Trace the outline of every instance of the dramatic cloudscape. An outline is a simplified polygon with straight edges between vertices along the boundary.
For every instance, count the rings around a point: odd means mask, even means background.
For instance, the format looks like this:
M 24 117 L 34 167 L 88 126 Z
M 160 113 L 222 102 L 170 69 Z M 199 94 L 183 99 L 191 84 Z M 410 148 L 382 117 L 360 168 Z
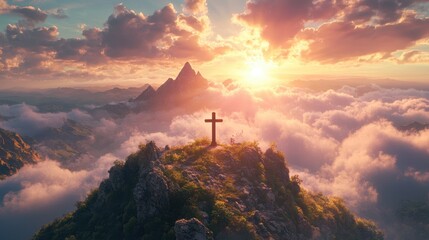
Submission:
M 305 189 L 344 199 L 346 206 L 359 216 L 375 221 L 388 239 L 427 239 L 429 219 L 416 214 L 416 209 L 429 210 L 429 0 L 227 0 L 117 1 L 106 0 L 80 1 L 0 0 L 0 128 L 19 133 L 41 156 L 41 161 L 33 165 L 25 165 L 15 174 L 0 181 L 0 239 L 27 239 L 42 226 L 74 209 L 76 202 L 82 200 L 109 175 L 108 171 L 116 160 L 124 160 L 142 144 L 153 140 L 161 147 L 186 144 L 211 135 L 211 126 L 203 121 L 214 111 L 224 120 L 218 127 L 218 140 L 222 143 L 257 141 L 262 149 L 275 145 L 284 153 L 292 175 L 298 174 Z M 177 79 L 173 80 L 186 61 L 191 63 L 196 72 L 187 63 Z
M 426 0 L 400 0 L 396 1 L 370 0 L 336 1 L 332 0 L 306 1 L 287 0 L 219 1 L 194 0 L 178 1 L 93 1 L 9 1 L 1 0 L 0 5 L 0 72 L 2 88 L 20 86 L 25 83 L 27 87 L 44 87 L 111 84 L 122 85 L 138 85 L 142 82 L 160 83 L 169 76 L 169 72 L 191 59 L 210 79 L 220 81 L 229 78 L 240 79 L 244 77 L 249 78 L 269 69 L 269 79 L 282 82 L 302 78 L 389 78 L 412 81 L 424 81 L 428 73 L 429 49 L 429 4 Z M 255 65 L 266 68 L 254 72 Z

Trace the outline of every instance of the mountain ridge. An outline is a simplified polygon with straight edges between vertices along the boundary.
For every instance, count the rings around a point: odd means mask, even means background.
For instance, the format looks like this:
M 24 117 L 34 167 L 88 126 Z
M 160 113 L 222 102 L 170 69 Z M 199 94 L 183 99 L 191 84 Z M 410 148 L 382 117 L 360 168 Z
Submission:
M 222 145 L 216 148 L 208 148 L 208 139 L 202 139 L 188 145 L 170 148 L 160 149 L 152 142 L 140 146 L 140 150 L 130 155 L 125 162 L 117 161 L 109 171 L 109 178 L 103 181 L 98 188 L 88 195 L 87 199 L 77 204 L 77 210 L 43 227 L 33 238 L 34 240 L 51 239 L 238 239 L 290 239 L 294 240 L 313 239 L 383 239 L 382 234 L 372 222 L 356 217 L 346 208 L 340 199 L 327 197 L 306 191 L 300 186 L 301 180 L 296 176 L 291 177 L 283 155 L 274 146 L 262 152 L 256 143 L 246 143 L 230 145 Z
M 190 63 L 186 62 L 177 76 L 174 80 L 170 78 L 166 81 L 156 90 L 152 87 L 148 92 L 144 91 L 138 97 L 133 100 L 133 102 L 137 102 L 146 101 L 151 103 L 149 104 L 160 105 L 168 105 L 172 102 L 184 101 L 185 100 L 196 95 L 202 90 L 206 89 L 209 85 L 207 80 L 202 76 L 200 72 L 195 72 Z
M 73 163 L 75 159 L 76 159 L 84 153 L 87 148 L 85 141 L 90 139 L 93 135 L 93 130 L 88 126 L 86 126 L 70 119 L 66 119 L 63 124 L 63 125 L 57 128 L 48 128 L 42 132 L 33 137 L 36 142 L 35 148 L 42 154 L 45 155 L 51 159 L 55 159 L 65 165 L 68 165 Z
M 18 172 L 20 168 L 27 164 L 33 164 L 40 160 L 40 156 L 19 134 L 9 131 L 0 128 L 0 179 L 10 176 Z

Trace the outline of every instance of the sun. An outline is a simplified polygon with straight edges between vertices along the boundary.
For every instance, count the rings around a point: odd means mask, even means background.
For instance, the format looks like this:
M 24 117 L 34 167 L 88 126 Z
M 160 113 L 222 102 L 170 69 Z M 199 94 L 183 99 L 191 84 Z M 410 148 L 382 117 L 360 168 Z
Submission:
M 267 61 L 264 59 L 252 59 L 254 60 L 247 61 L 246 64 L 247 67 L 244 69 L 243 76 L 243 83 L 247 85 L 251 85 L 252 87 L 257 86 L 263 86 L 268 84 L 271 80 L 271 76 L 270 76 L 272 68 L 273 67 L 271 62 Z
M 254 66 L 250 71 L 249 73 L 249 77 L 256 80 L 257 79 L 262 79 L 267 73 L 266 69 L 263 67 L 259 66 Z

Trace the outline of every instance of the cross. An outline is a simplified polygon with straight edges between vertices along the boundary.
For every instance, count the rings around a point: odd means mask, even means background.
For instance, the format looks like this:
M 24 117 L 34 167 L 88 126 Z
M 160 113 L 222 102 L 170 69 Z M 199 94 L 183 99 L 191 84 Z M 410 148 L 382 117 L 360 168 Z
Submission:
M 215 147 L 216 145 L 217 147 L 216 138 L 216 123 L 219 122 L 223 122 L 223 119 L 216 119 L 216 113 L 214 112 L 212 112 L 212 119 L 205 119 L 205 122 L 211 122 L 212 124 L 212 141 L 211 146 Z

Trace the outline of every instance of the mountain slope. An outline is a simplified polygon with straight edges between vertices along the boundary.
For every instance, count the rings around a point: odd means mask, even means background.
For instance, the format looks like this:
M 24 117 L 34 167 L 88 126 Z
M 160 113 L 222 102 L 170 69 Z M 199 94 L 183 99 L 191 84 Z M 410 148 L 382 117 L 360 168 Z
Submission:
M 94 190 L 85 201 L 78 203 L 76 211 L 44 227 L 34 236 L 34 240 L 51 239 L 221 239 L 358 239 L 383 239 L 382 235 L 371 222 L 355 217 L 344 205 L 340 199 L 327 197 L 308 192 L 300 187 L 300 179 L 296 176 L 291 178 L 283 156 L 273 147 L 262 153 L 257 144 L 249 143 L 220 146 L 216 148 L 208 148 L 209 140 L 199 140 L 192 144 L 160 151 L 153 142 L 141 146 L 139 151 L 129 156 L 125 162 L 117 161 L 109 172 L 109 178 L 103 181 L 98 189 Z
M 57 128 L 49 128 L 41 133 L 34 137 L 38 144 L 36 147 L 39 152 L 40 153 L 49 157 L 49 158 L 58 160 L 62 163 L 66 165 L 73 162 L 77 158 L 83 153 L 84 153 L 87 147 L 85 140 L 89 140 L 93 135 L 91 128 L 69 119 L 67 119 L 61 127 Z
M 35 163 L 40 159 L 39 155 L 31 148 L 29 144 L 25 142 L 19 134 L 15 133 L 2 129 L 0 129 L 0 179 L 4 178 L 4 177 L 13 175 L 15 173 L 22 167 L 26 164 L 30 164 Z

